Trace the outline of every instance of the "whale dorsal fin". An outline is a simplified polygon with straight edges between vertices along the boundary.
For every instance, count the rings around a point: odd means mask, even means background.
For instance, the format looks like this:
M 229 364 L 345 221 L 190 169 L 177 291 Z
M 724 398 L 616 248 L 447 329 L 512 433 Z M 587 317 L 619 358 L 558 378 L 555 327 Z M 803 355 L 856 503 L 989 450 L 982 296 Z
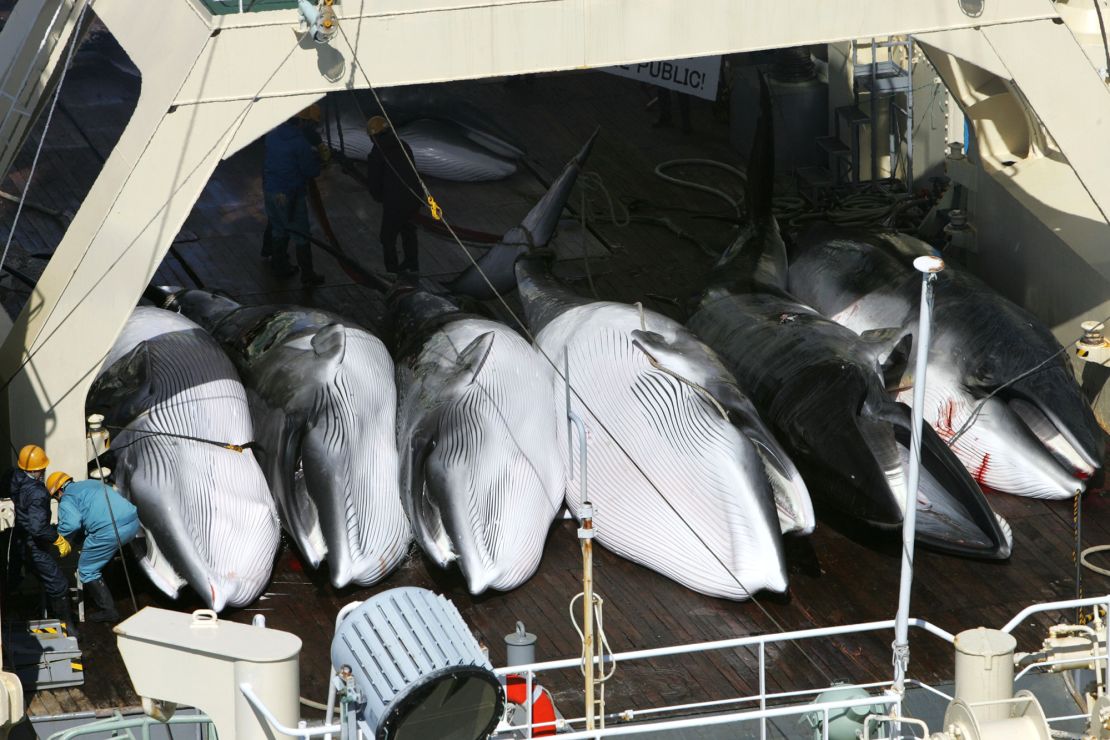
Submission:
M 510 292 L 516 285 L 514 266 L 520 256 L 546 246 L 551 239 L 577 179 L 598 134 L 596 130 L 583 147 L 567 164 L 545 193 L 519 224 L 505 233 L 500 242 L 488 251 L 476 264 L 468 268 L 448 285 L 452 292 L 484 300 L 493 298 L 496 293 Z
M 913 335 L 907 332 L 902 327 L 886 327 L 863 332 L 860 336 L 866 351 L 881 372 L 887 388 L 895 388 L 899 386 L 907 373 L 909 355 L 912 344 Z
M 326 326 L 315 333 L 311 340 L 311 345 L 316 356 L 322 359 L 334 360 L 338 363 L 342 362 L 345 353 L 346 337 L 345 327 L 341 324 L 334 323 Z
M 765 76 L 761 73 L 759 77 L 760 86 L 759 111 L 756 127 L 756 131 L 749 157 L 745 194 L 750 220 L 754 222 L 765 222 L 773 219 L 772 203 L 775 173 L 775 151 L 772 95 Z

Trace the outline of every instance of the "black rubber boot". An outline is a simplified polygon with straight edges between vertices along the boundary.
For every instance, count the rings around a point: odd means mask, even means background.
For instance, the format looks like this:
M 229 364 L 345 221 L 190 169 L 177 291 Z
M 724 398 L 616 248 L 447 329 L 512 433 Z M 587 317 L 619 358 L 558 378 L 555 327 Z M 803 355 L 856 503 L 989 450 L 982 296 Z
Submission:
M 80 638 L 79 630 L 71 608 L 68 596 L 64 595 L 57 597 L 50 597 L 50 604 L 56 618 L 63 624 L 66 634 L 75 638 Z
M 92 598 L 97 610 L 87 614 L 88 621 L 114 623 L 119 620 L 119 613 L 115 606 L 114 599 L 108 587 L 102 578 L 83 584 L 85 590 Z
M 269 260 L 272 255 L 273 245 L 272 230 L 272 226 L 268 220 L 263 236 L 260 255 L 263 260 Z
M 288 250 L 289 238 L 272 239 L 271 252 L 271 258 L 270 263 L 273 274 L 281 278 L 291 277 L 297 273 L 297 268 L 290 264 L 289 259 Z
M 322 284 L 324 280 L 323 276 L 314 272 L 311 248 L 309 244 L 305 243 L 300 243 L 296 245 L 296 254 L 297 262 L 301 272 L 301 284 L 307 287 L 316 286 Z

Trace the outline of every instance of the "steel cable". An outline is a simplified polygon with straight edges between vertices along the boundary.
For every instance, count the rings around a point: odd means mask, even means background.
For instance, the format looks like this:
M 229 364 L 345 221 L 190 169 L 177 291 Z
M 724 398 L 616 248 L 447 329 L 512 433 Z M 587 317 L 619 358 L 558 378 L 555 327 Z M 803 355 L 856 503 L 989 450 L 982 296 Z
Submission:
M 97 445 L 93 444 L 94 457 L 100 477 L 102 489 L 108 509 L 113 529 L 117 543 L 117 547 L 123 567 L 134 614 L 138 612 L 138 605 L 123 549 L 123 545 L 114 513 L 111 506 L 110 495 L 107 482 L 103 476 L 104 468 L 100 465 L 99 452 L 95 449 Z
M 593 414 L 601 427 L 621 452 L 655 491 L 663 501 L 716 561 L 775 627 L 781 631 L 786 631 L 783 626 L 739 579 L 732 570 L 708 544 L 686 519 L 674 504 L 669 500 L 601 420 Z M 459 248 L 465 255 L 505 311 L 513 319 L 552 368 L 557 376 L 567 382 L 564 374 L 550 356 L 536 345 L 535 337 L 493 284 L 477 262 L 455 234 L 444 215 L 441 220 Z M 354 62 L 391 128 L 393 124 L 366 72 L 358 62 L 357 52 L 341 23 L 339 29 L 349 48 Z M 430 203 L 435 203 L 434 198 L 412 160 L 402 146 L 402 151 Z M 831 683 L 831 677 L 813 657 L 795 641 L 790 641 L 824 678 Z M 589 406 L 572 385 L 572 391 L 580 404 L 589 411 Z M 363 14 L 360 9 L 360 23 Z
M 42 134 L 36 148 L 26 182 L 19 197 L 16 211 L 6 241 L 3 251 L 0 255 L 0 268 L 4 264 L 24 208 L 24 204 L 35 174 L 41 153 L 55 113 L 66 76 L 81 35 L 81 29 L 86 13 L 94 0 L 88 0 L 81 10 L 73 30 L 73 34 L 63 68 L 55 89 Z

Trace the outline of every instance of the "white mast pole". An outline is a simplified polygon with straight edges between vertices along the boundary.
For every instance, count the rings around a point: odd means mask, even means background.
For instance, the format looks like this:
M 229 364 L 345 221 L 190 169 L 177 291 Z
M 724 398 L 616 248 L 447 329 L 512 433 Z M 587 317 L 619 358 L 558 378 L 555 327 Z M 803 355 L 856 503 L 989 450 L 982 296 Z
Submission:
M 902 562 L 898 604 L 895 626 L 895 640 L 893 644 L 894 690 L 901 695 L 904 691 L 904 684 L 909 661 L 908 626 L 913 570 L 915 536 L 916 504 L 920 473 L 922 432 L 927 364 L 929 354 L 933 300 L 933 284 L 936 280 L 936 273 L 944 269 L 944 262 L 937 257 L 923 256 L 914 260 L 914 267 L 922 273 L 919 325 L 915 343 L 916 359 L 913 394 L 911 451 L 906 490 L 906 500 L 902 533 Z

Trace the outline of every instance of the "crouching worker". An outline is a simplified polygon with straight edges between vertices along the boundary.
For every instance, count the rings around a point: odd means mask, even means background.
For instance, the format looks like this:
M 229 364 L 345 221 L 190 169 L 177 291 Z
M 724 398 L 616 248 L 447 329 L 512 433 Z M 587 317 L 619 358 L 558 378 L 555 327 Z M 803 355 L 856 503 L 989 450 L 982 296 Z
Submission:
M 116 622 L 120 618 L 111 593 L 102 577 L 102 571 L 119 547 L 132 541 L 138 535 L 139 523 L 136 507 L 117 492 L 115 488 L 99 480 L 74 481 L 68 474 L 57 470 L 47 479 L 47 488 L 52 496 L 59 498 L 58 531 L 63 538 L 83 530 L 85 537 L 78 562 L 78 574 L 85 589 L 92 597 L 98 610 L 88 614 L 88 620 L 99 622 Z

